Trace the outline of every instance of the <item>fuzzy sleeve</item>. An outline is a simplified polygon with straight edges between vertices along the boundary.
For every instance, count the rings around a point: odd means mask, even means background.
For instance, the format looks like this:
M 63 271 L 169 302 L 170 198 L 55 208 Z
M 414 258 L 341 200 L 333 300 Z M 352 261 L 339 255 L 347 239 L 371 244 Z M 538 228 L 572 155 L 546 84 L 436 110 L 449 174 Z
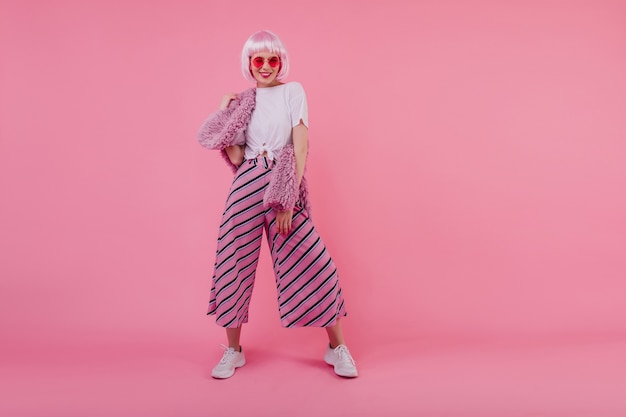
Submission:
M 232 107 L 227 109 L 219 110 L 209 116 L 200 127 L 197 137 L 199 143 L 204 147 L 209 149 L 220 150 L 224 149 L 228 145 L 225 140 L 224 129 L 233 111 Z
M 296 172 L 295 158 L 294 149 L 292 144 L 287 144 L 281 151 L 274 166 L 269 184 L 264 196 L 264 206 L 273 208 L 279 211 L 284 211 L 293 209 L 298 199 L 299 190 Z
M 231 163 L 226 151 L 226 147 L 234 145 L 245 145 L 246 139 L 245 131 L 255 105 L 255 89 L 249 89 L 238 95 L 236 99 L 231 102 L 228 108 L 220 110 L 210 115 L 201 126 L 197 136 L 198 142 L 203 146 L 209 149 L 215 150 L 219 150 L 224 159 L 235 173 L 238 167 Z
M 230 104 L 228 108 L 217 111 L 209 116 L 202 125 L 197 136 L 199 143 L 206 148 L 211 149 L 222 150 L 228 146 L 245 144 L 245 131 L 255 105 L 255 89 L 249 89 L 242 93 L 234 100 Z

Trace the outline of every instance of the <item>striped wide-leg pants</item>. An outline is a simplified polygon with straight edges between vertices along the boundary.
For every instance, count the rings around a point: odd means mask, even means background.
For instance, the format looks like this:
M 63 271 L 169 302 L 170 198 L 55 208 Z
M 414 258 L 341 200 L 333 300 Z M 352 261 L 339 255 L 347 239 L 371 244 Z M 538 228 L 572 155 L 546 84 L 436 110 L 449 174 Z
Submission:
M 263 196 L 269 182 L 273 162 L 265 157 L 243 161 L 236 174 L 226 204 L 219 230 L 215 266 L 211 289 L 208 314 L 215 315 L 217 324 L 227 328 L 237 328 L 248 321 L 248 313 L 264 228 L 266 233 L 272 259 L 277 288 L 279 312 L 282 326 L 289 327 L 315 326 L 320 327 L 333 326 L 339 317 L 347 315 L 335 265 L 307 213 L 298 204 L 294 209 L 291 231 L 286 235 L 277 234 L 275 223 L 276 214 L 274 209 L 263 207 Z

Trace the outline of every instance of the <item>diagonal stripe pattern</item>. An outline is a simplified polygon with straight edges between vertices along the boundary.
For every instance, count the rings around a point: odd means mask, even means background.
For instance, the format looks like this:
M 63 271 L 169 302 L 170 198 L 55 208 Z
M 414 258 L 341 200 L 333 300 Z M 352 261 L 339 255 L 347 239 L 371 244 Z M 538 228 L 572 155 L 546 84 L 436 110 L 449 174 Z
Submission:
M 325 327 L 334 325 L 338 318 L 347 315 L 335 265 L 307 213 L 299 207 L 295 207 L 291 231 L 287 236 L 276 233 L 275 222 L 275 210 L 263 208 L 263 196 L 269 181 L 273 162 L 264 157 L 244 161 L 238 170 L 230 190 L 219 230 L 215 264 L 210 295 L 208 314 L 215 315 L 217 324 L 223 327 L 236 328 L 247 322 L 249 306 L 255 278 L 263 232 L 265 228 L 272 258 L 277 288 L 281 325 L 285 327 L 299 327 L 308 326 Z

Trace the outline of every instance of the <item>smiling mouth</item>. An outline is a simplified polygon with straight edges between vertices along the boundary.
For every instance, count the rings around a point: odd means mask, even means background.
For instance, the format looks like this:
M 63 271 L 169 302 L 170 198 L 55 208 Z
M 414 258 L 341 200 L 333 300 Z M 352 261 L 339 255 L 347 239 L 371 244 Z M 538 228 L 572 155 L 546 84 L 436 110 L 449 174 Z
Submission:
M 266 72 L 268 73 L 263 72 L 259 72 L 260 75 L 264 78 L 268 78 L 273 74 L 270 72 Z

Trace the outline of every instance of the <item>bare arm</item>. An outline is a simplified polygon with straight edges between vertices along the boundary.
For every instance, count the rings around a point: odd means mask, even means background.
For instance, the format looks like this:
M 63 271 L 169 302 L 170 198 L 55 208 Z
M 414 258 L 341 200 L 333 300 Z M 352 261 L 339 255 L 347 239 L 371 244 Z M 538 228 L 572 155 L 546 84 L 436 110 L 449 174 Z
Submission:
M 242 163 L 244 158 L 244 154 L 245 146 L 233 145 L 234 146 L 229 146 L 225 148 L 225 150 L 230 160 L 235 166 L 239 167 Z
M 292 134 L 293 141 L 295 154 L 296 164 L 296 169 L 298 184 L 300 184 L 304 173 L 306 160 L 308 149 L 308 129 L 301 119 L 300 122 L 297 126 L 293 127 Z
M 301 119 L 301 121 L 297 126 L 293 127 L 292 134 L 296 163 L 296 169 L 298 184 L 301 182 L 304 172 L 308 148 L 308 129 Z M 293 208 L 292 210 L 278 212 L 276 216 L 276 226 L 279 234 L 287 234 L 291 229 L 293 212 Z

